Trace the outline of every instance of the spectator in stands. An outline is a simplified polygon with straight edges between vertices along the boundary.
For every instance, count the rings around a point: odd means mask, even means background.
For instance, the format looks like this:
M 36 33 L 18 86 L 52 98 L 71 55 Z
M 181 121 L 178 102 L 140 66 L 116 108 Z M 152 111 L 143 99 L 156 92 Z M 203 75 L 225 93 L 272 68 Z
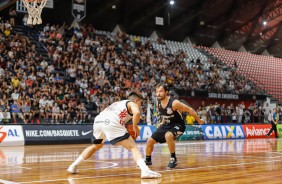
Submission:
M 53 107 L 51 106 L 49 107 L 52 107 L 52 120 L 54 123 L 58 123 L 60 122 L 58 121 L 62 119 L 62 115 L 63 115 L 60 108 L 56 102 Z
M 43 97 L 42 95 L 39 101 L 39 106 L 41 110 L 41 107 L 45 108 L 46 105 L 48 101 L 47 102 L 47 97 L 44 95 Z
M 21 109 L 21 105 L 16 101 L 18 100 L 13 100 L 13 103 L 12 103 L 10 108 L 11 110 L 12 115 L 14 122 L 15 125 L 17 122 L 17 117 L 21 118 L 25 123 L 25 120 L 22 113 Z
M 246 123 L 244 124 L 249 123 L 253 122 L 251 121 L 251 117 L 252 115 L 250 110 L 249 109 L 245 109 L 244 114 L 242 119 L 242 123 Z
M 185 119 L 187 124 L 189 125 L 193 125 L 195 121 L 195 118 L 188 113 L 189 114 L 187 114 Z
M 253 121 L 254 123 L 258 123 L 259 121 L 259 110 L 257 106 L 255 106 L 255 109 L 254 107 L 252 114 L 253 112 Z
M 216 122 L 218 124 L 222 123 L 221 122 L 221 117 L 222 119 L 221 115 L 222 117 L 221 107 L 219 103 L 218 105 L 217 101 L 214 107 L 215 107 Z
M 15 9 L 13 8 L 12 7 L 9 11 L 10 22 L 12 27 L 16 26 L 15 25 L 16 17 L 17 17 L 17 13 Z
M 7 123 L 9 123 L 11 119 L 10 108 L 7 100 L 0 99 L 0 122 Z

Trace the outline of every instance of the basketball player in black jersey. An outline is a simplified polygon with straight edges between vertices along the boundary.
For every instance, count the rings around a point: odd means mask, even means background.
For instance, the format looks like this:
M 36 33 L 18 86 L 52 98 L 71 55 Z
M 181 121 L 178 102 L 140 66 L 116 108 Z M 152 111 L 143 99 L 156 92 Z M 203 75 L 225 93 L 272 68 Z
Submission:
M 158 126 L 157 130 L 153 134 L 147 141 L 146 148 L 146 158 L 145 163 L 148 165 L 152 165 L 151 156 L 155 143 L 163 143 L 167 142 L 169 150 L 171 154 L 171 158 L 168 167 L 171 168 L 176 168 L 177 162 L 175 151 L 175 140 L 183 134 L 186 128 L 182 115 L 183 112 L 187 112 L 195 118 L 199 124 L 203 124 L 204 122 L 197 114 L 193 109 L 184 104 L 178 100 L 174 99 L 168 95 L 168 89 L 167 85 L 163 83 L 159 83 L 156 87 L 157 105 L 158 112 L 161 118 L 161 122 Z

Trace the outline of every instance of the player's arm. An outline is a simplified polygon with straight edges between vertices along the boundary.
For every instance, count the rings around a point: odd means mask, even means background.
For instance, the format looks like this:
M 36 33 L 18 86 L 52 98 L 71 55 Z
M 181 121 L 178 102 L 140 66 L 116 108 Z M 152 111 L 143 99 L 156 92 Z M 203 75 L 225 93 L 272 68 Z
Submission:
M 201 119 L 200 118 L 194 110 L 178 100 L 174 100 L 172 104 L 173 111 L 174 110 L 178 110 L 182 112 L 187 112 L 196 119 L 196 120 L 199 124 L 203 124 L 205 122 Z
M 127 106 L 128 108 L 129 114 L 130 112 L 133 116 L 132 119 L 133 125 L 133 129 L 137 135 L 136 137 L 138 137 L 140 135 L 140 131 L 137 125 L 139 123 L 141 114 L 138 106 L 133 102 L 128 102 Z

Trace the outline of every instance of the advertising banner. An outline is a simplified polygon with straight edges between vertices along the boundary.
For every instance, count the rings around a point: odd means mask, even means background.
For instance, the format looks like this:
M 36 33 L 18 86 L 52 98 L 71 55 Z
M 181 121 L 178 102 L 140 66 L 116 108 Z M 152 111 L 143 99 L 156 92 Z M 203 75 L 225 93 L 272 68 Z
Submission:
M 138 126 L 140 130 L 140 135 L 141 136 L 137 137 L 136 142 L 143 142 L 147 141 L 147 139 L 151 137 L 152 133 L 156 130 L 156 127 L 151 125 L 140 125 Z
M 279 138 L 282 138 L 282 124 L 278 124 L 277 126 L 277 130 Z
M 266 136 L 270 129 L 271 129 L 271 125 L 270 124 L 262 125 L 263 124 L 258 125 L 252 124 L 254 125 L 242 125 L 245 135 L 247 139 L 252 138 L 266 138 Z M 275 135 L 273 131 L 269 137 L 273 137 L 274 139 Z
M 5 126 L 0 126 L 0 146 L 15 146 L 24 145 L 24 138 L 23 133 L 22 126 L 15 126 L 3 125 Z
M 93 136 L 93 125 L 89 124 L 90 125 L 35 125 L 27 125 L 23 126 L 23 130 L 25 139 L 25 144 L 29 145 L 32 144 L 61 144 L 84 143 L 91 143 L 91 140 Z M 152 134 L 155 130 L 155 126 L 139 125 L 141 126 L 138 126 L 140 130 L 140 135 L 136 140 L 136 142 L 145 142 Z
M 186 125 L 186 129 L 184 133 L 181 137 L 178 138 L 179 141 L 194 140 L 204 140 L 205 136 L 205 135 L 201 126 L 202 125 Z
M 23 126 L 23 130 L 25 139 L 25 144 L 62 144 L 83 143 L 91 143 L 91 139 L 93 136 L 93 125 L 89 124 L 90 125 L 37 125 L 27 125 Z
M 202 125 L 202 129 L 203 129 L 205 135 L 205 139 L 209 140 L 218 139 L 244 139 L 245 137 L 245 135 L 243 129 L 241 125 Z

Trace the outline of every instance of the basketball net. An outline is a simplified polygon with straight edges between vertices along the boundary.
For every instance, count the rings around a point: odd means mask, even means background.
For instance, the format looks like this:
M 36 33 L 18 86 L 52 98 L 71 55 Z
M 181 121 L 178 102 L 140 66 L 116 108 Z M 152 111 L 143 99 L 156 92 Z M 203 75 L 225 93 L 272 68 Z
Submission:
M 28 14 L 28 19 L 27 24 L 30 25 L 42 24 L 41 14 L 42 10 L 45 5 L 47 1 L 48 0 L 22 0 L 22 1 L 27 9 L 29 16 Z

